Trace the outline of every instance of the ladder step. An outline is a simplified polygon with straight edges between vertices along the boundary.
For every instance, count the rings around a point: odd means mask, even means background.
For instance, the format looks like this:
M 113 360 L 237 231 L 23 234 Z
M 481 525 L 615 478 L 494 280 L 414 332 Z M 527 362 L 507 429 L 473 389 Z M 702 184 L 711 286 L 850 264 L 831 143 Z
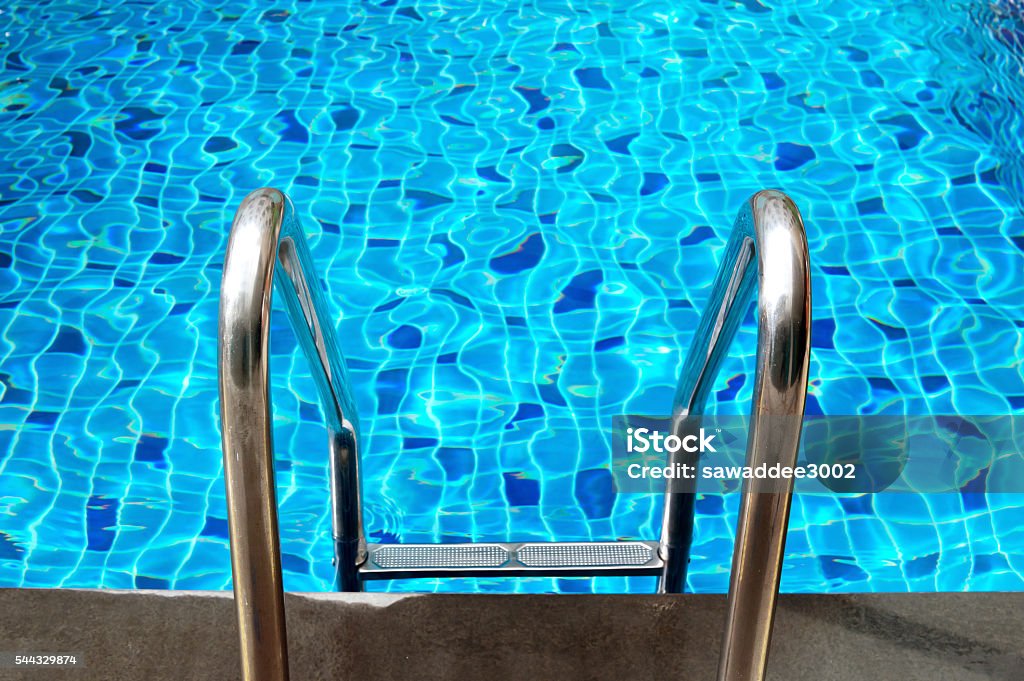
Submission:
M 450 544 L 373 544 L 368 546 L 368 558 L 360 568 L 362 579 L 391 579 L 440 576 L 580 576 L 657 575 L 662 565 L 657 542 L 639 541 L 622 541 L 618 542 L 510 543 Z

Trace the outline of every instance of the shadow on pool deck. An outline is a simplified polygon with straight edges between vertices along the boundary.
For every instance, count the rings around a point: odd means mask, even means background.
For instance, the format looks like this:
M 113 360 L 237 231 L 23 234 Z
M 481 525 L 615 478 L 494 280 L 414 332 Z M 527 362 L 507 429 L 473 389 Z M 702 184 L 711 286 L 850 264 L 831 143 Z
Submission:
M 292 680 L 349 679 L 363 681 L 517 679 L 536 681 L 619 680 L 713 681 L 726 602 L 723 596 L 481 595 L 288 594 L 287 603 Z M 1010 594 L 783 595 L 781 599 L 768 676 L 771 681 L 973 680 L 1020 681 L 1024 676 L 1024 593 Z M 240 678 L 233 605 L 229 593 L 0 589 L 0 652 L 78 653 L 85 667 L 60 671 L 0 669 L 0 679 L 100 681 L 138 679 L 147 681 Z

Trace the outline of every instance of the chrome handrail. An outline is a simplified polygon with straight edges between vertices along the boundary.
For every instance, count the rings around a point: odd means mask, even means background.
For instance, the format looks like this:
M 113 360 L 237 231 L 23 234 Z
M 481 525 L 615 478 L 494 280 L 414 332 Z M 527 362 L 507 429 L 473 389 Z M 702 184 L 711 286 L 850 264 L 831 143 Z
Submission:
M 748 306 L 756 281 L 758 332 L 755 381 L 747 446 L 747 466 L 766 464 L 796 465 L 806 395 L 810 347 L 811 303 L 807 241 L 801 216 L 793 201 L 780 191 L 768 190 L 754 194 L 739 213 L 681 374 L 673 405 L 673 430 L 678 434 L 691 432 L 703 415 L 709 393 Z M 757 479 L 745 481 L 739 516 L 730 581 L 727 621 L 719 669 L 718 681 L 759 681 L 764 678 L 781 572 L 792 491 L 792 479 L 765 484 Z M 665 563 L 659 582 L 659 592 L 680 593 L 684 587 L 692 533 L 694 498 L 692 483 L 689 491 L 666 491 L 660 551 Z
M 264 188 L 248 194 L 236 213 L 226 254 L 220 294 L 218 366 L 223 448 L 234 589 L 242 658 L 242 678 L 246 681 L 286 681 L 288 677 L 287 647 L 273 461 L 272 416 L 269 395 L 269 338 L 272 286 L 278 283 L 290 323 L 313 370 L 329 435 L 331 501 L 338 588 L 348 591 L 361 589 L 357 569 L 366 556 L 359 491 L 357 418 L 340 350 L 305 240 L 290 200 L 277 190 Z M 275 276 L 275 264 L 279 262 L 286 276 Z
M 235 215 L 224 266 L 220 308 L 219 382 L 233 577 L 244 681 L 287 681 L 288 663 L 274 475 L 268 362 L 271 290 L 275 281 L 280 285 L 288 317 L 312 366 L 329 433 L 331 498 L 338 585 L 343 591 L 361 589 L 360 567 L 367 558 L 360 503 L 357 420 L 343 361 L 318 281 L 291 202 L 277 190 L 260 189 L 247 196 Z M 757 282 L 758 296 L 758 349 L 751 422 L 747 450 L 747 464 L 795 465 L 806 396 L 811 312 L 807 245 L 800 213 L 788 196 L 774 190 L 755 193 L 740 212 L 682 372 L 673 407 L 673 429 L 685 435 L 699 423 L 710 391 Z M 718 681 L 763 681 L 780 578 L 793 481 L 773 481 L 770 488 L 755 480 L 745 482 L 730 582 L 728 613 Z M 693 491 L 667 493 L 662 534 L 651 570 L 660 570 L 659 592 L 681 592 L 685 583 L 695 496 Z M 286 276 L 274 278 L 278 261 Z

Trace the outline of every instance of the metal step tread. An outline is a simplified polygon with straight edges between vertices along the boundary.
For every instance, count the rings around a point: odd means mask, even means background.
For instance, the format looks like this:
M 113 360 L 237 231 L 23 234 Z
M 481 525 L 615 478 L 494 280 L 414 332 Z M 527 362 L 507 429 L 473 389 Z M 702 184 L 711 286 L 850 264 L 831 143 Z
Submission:
M 373 544 L 368 546 L 368 557 L 359 572 L 364 579 L 392 579 L 397 577 L 458 576 L 488 575 L 503 576 L 558 575 L 633 575 L 656 574 L 662 566 L 657 542 L 639 541 L 617 541 L 613 542 L 545 542 L 441 544 Z

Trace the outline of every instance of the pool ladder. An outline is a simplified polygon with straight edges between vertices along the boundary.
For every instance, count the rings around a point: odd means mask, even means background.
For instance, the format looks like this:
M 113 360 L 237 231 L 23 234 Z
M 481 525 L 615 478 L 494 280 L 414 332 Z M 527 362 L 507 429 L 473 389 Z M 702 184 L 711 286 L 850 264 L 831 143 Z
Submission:
M 569 543 L 507 542 L 432 545 L 367 543 L 362 526 L 359 466 L 359 428 L 342 355 L 305 239 L 291 201 L 278 190 L 263 188 L 247 196 L 235 215 L 225 261 L 220 298 L 218 363 L 221 419 L 234 588 L 244 681 L 286 681 L 289 675 L 273 462 L 272 423 L 268 369 L 271 292 L 277 282 L 290 322 L 312 368 L 327 425 L 330 455 L 330 488 L 337 589 L 358 592 L 366 580 L 437 576 L 657 575 L 659 593 L 682 593 L 685 583 L 692 535 L 695 497 L 694 491 L 666 491 L 660 541 L 573 542 Z M 758 327 L 756 369 L 746 463 L 795 465 L 806 398 L 811 316 L 807 243 L 801 216 L 793 201 L 780 191 L 768 190 L 755 193 L 740 210 L 679 380 L 672 411 L 674 432 L 691 433 L 698 425 L 717 374 L 756 287 Z M 731 572 L 726 623 L 718 676 L 719 681 L 763 681 L 782 567 L 793 481 L 782 491 L 748 479 L 742 498 Z

